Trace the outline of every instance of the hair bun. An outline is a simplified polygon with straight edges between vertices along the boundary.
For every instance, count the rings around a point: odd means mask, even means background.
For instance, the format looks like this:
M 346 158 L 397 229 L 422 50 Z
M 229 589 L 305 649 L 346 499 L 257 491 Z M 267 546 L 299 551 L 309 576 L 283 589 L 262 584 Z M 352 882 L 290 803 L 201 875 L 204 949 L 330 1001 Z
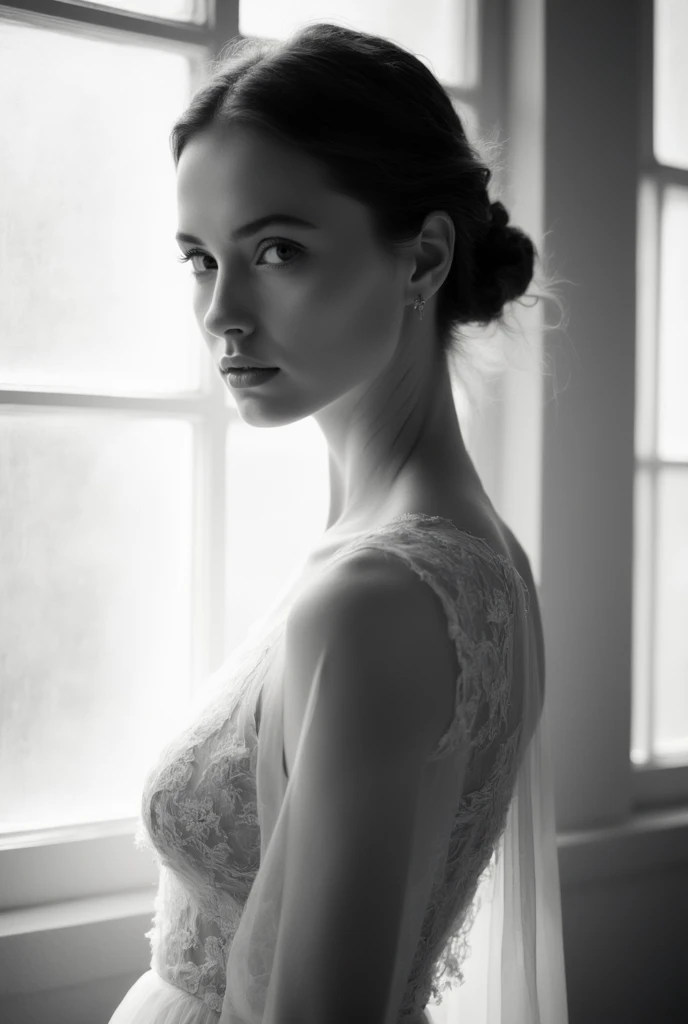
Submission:
M 509 222 L 509 214 L 504 205 L 499 201 L 490 203 L 491 221 L 491 227 L 503 228 L 507 226 Z
M 486 232 L 476 245 L 474 257 L 474 307 L 470 318 L 476 322 L 486 324 L 501 317 L 504 305 L 526 293 L 534 272 L 535 247 L 529 237 L 518 228 L 509 225 L 509 213 L 500 201 L 490 203 L 491 218 Z

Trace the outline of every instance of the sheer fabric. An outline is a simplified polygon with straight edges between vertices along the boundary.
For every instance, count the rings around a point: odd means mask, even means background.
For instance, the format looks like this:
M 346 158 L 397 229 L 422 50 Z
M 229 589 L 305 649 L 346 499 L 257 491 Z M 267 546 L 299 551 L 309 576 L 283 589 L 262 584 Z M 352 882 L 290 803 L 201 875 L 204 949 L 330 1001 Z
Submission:
M 127 993 L 111 1020 L 111 1024 L 122 1021 L 132 1024 L 217 1024 L 218 1016 L 203 1000 L 166 981 L 155 971 L 151 969 L 142 975 Z
M 461 670 L 457 681 L 454 719 L 426 765 L 415 830 L 426 829 L 441 786 L 455 811 L 433 835 L 435 857 L 421 869 L 432 874 L 432 884 L 420 935 L 399 935 L 399 948 L 414 951 L 400 1005 L 389 1005 L 382 1024 L 428 1020 L 443 1024 L 567 1024 L 559 878 L 544 683 L 540 678 L 528 587 L 513 566 L 485 542 L 436 517 L 411 514 L 362 535 L 336 553 L 327 565 L 356 551 L 373 548 L 401 560 L 433 589 L 443 606 Z M 290 941 L 279 929 L 289 845 L 290 812 L 319 696 L 317 684 L 311 690 L 291 777 L 286 777 L 283 749 L 281 674 L 282 638 L 290 603 L 288 594 L 254 628 L 243 646 L 215 673 L 192 713 L 193 724 L 165 748 L 145 783 L 138 844 L 152 846 L 161 867 L 155 921 L 150 933 L 153 972 L 180 992 L 179 1017 L 159 1016 L 140 979 L 117 1010 L 110 1024 L 189 1024 L 189 997 L 198 1003 L 198 1024 L 214 1019 L 220 1024 L 273 1024 L 275 1008 L 270 993 L 271 970 L 279 942 Z M 420 867 L 410 863 L 407 898 L 410 902 Z

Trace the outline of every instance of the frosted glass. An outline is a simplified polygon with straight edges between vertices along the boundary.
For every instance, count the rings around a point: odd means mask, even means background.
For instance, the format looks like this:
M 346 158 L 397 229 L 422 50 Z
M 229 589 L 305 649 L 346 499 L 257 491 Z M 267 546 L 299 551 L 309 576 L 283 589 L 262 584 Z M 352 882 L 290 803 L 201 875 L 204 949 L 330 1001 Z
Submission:
M 168 393 L 199 388 L 201 350 L 192 313 L 189 276 L 178 262 L 176 179 L 168 138 L 172 123 L 190 99 L 190 67 L 188 58 L 150 46 L 98 40 L 0 21 L 0 92 L 3 114 L 0 153 L 0 385 L 121 394 Z
M 117 2 L 99 3 L 93 6 L 113 8 L 117 10 L 152 16 L 163 19 L 201 23 L 207 19 L 206 0 L 116 0 Z M 85 6 L 91 6 L 83 0 L 79 1 Z
M 654 114 L 653 119 L 655 156 L 660 163 L 688 169 L 688 118 L 685 113 L 688 108 L 688 67 L 685 56 L 688 46 L 688 3 L 684 0 L 654 0 L 655 21 L 654 36 Z
M 635 473 L 634 486 L 634 519 L 633 594 L 632 610 L 633 618 L 632 647 L 632 697 L 631 758 L 635 764 L 646 764 L 652 753 L 652 741 L 649 716 L 653 695 L 651 632 L 653 626 L 654 602 L 652 566 L 653 561 L 652 530 L 652 497 L 653 477 L 646 468 L 640 466 Z
M 658 352 L 657 313 L 659 276 L 660 200 L 661 190 L 658 181 L 651 177 L 643 175 L 639 180 L 637 213 L 636 284 L 637 317 L 635 367 L 635 454 L 638 460 L 648 460 L 656 455 L 655 423 L 656 387 L 656 363 Z
M 655 605 L 654 682 L 655 704 L 654 749 L 659 756 L 685 758 L 688 753 L 688 636 L 686 628 L 688 621 L 688 470 L 668 468 L 660 472 L 658 483 L 657 585 Z
M 686 382 L 688 378 L 688 332 L 685 303 L 688 280 L 688 188 L 672 187 L 665 189 L 661 222 L 659 308 L 658 422 L 658 457 L 666 459 L 688 460 L 688 404 L 686 400 Z
M 144 777 L 155 753 L 187 704 L 190 687 L 192 427 L 187 422 L 74 412 L 29 414 L 0 415 L 0 812 L 0 832 L 136 816 Z
M 227 530 L 226 565 L 227 593 L 226 648 L 228 653 L 243 640 L 249 629 L 265 612 L 325 530 L 329 505 L 328 460 L 326 443 L 315 421 L 310 417 L 287 426 L 271 428 L 256 428 L 234 417 L 227 434 L 226 461 L 227 470 L 226 513 Z
M 400 3 L 396 0 L 289 0 L 239 0 L 239 30 L 242 35 L 252 35 L 282 40 L 307 23 L 326 22 L 385 37 L 413 52 L 444 84 L 471 88 L 478 83 L 477 0 L 424 0 L 423 4 Z

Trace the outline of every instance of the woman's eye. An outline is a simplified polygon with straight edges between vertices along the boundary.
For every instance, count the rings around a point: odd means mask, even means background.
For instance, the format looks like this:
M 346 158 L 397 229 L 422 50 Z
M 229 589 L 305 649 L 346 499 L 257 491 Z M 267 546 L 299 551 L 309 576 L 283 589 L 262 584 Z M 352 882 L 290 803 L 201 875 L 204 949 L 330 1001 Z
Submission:
M 263 261 L 256 264 L 268 266 L 278 269 L 289 266 L 301 255 L 302 251 L 298 246 L 279 240 L 272 240 L 259 252 L 259 258 Z M 178 257 L 179 262 L 185 263 L 198 257 L 202 260 L 208 259 L 214 262 L 210 256 L 199 249 L 192 249 L 182 256 Z M 278 258 L 276 262 L 262 260 L 263 256 L 270 250 L 275 250 Z M 192 261 L 192 274 L 197 277 L 215 268 L 206 266 L 197 271 Z M 285 262 L 279 250 L 293 250 L 296 255 Z
M 259 255 L 262 258 L 270 249 L 279 250 L 291 250 L 297 253 L 296 257 L 287 261 L 287 263 L 282 262 L 274 263 L 267 261 L 266 265 L 278 267 L 289 265 L 290 263 L 294 262 L 300 252 L 299 248 L 287 242 L 272 242 L 262 249 Z
M 198 249 L 193 249 L 178 258 L 179 262 L 184 263 L 191 261 L 197 256 L 203 258 L 207 255 Z M 204 271 L 196 271 L 192 262 L 192 272 L 194 276 L 200 276 L 198 275 Z

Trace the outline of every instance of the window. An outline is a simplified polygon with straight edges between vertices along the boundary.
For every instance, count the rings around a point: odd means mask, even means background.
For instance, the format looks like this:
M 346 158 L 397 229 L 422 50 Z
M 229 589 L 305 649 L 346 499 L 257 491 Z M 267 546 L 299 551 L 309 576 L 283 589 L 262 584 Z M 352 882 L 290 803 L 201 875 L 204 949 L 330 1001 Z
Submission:
M 196 481 L 197 452 L 216 408 L 199 346 L 190 344 L 193 323 L 174 274 L 174 180 L 167 143 L 167 127 L 189 94 L 200 49 L 135 33 L 139 22 L 129 21 L 127 35 L 114 14 L 90 25 L 88 7 L 65 6 L 64 21 L 0 8 L 0 89 L 5 101 L 2 135 L 3 275 L 0 284 L 0 445 L 3 473 L 0 543 L 4 568 L 0 607 L 0 640 L 3 656 L 0 834 L 1 869 L 8 882 L 6 908 L 79 895 L 101 884 L 93 874 L 80 891 L 74 877 L 55 869 L 56 854 L 83 857 L 83 842 L 102 850 L 92 863 L 105 892 L 144 884 L 151 868 L 139 857 L 140 870 L 109 879 L 100 841 L 107 836 L 116 845 L 125 821 L 134 817 L 150 749 L 174 723 L 209 655 L 197 635 L 198 576 L 205 553 L 195 540 L 205 498 Z M 31 894 L 11 869 L 21 848 L 33 849 L 51 882 Z
M 287 581 L 325 520 L 327 463 L 322 437 L 310 420 L 278 431 L 256 431 L 245 425 L 205 353 L 191 311 L 190 274 L 173 259 L 177 201 L 167 133 L 192 92 L 202 52 L 157 38 L 94 31 L 81 21 L 57 26 L 7 17 L 0 24 L 5 54 L 1 85 L 14 119 L 5 122 L 8 223 L 0 330 L 9 341 L 0 354 L 3 395 L 0 442 L 7 474 L 1 536 L 4 571 L 2 642 L 7 660 L 3 693 L 4 741 L 0 757 L 0 835 L 7 837 L 48 829 L 112 823 L 118 829 L 137 814 L 142 780 L 152 755 L 182 719 L 193 689 L 226 658 L 247 632 L 268 596 Z M 454 83 L 455 101 L 474 132 L 477 57 L 475 4 L 437 3 L 436 18 L 391 15 L 385 6 L 344 7 L 348 23 L 413 41 L 424 25 L 435 27 L 419 42 Z M 287 8 L 248 2 L 239 6 L 240 27 L 287 35 L 307 15 L 318 17 L 318 4 Z M 169 2 L 164 14 L 181 19 L 192 8 Z M 22 69 L 41 69 L 30 89 Z M 157 14 L 145 3 L 125 9 Z M 279 517 L 275 516 L 274 493 L 280 493 Z M 437 31 L 443 17 L 450 32 Z
M 477 27 L 478 9 L 476 0 L 429 0 L 421 6 L 412 4 L 391 4 L 382 0 L 329 0 L 294 0 L 289 5 L 277 0 L 239 0 L 239 30 L 242 35 L 254 35 L 279 39 L 286 38 L 299 27 L 308 23 L 322 21 L 339 24 L 352 29 L 386 37 L 417 54 L 446 87 L 476 88 L 479 78 L 479 50 L 477 44 Z
M 151 759 L 183 718 L 194 689 L 226 658 L 301 560 L 325 518 L 327 464 L 319 432 L 310 420 L 279 431 L 252 431 L 244 425 L 205 351 L 192 315 L 191 274 L 177 262 L 175 174 L 168 141 L 170 126 L 189 100 L 204 57 L 222 48 L 209 34 L 205 47 L 172 41 L 161 29 L 143 36 L 113 13 L 108 31 L 88 24 L 86 6 L 64 10 L 79 20 L 49 24 L 38 17 L 7 12 L 0 21 L 0 85 L 7 113 L 3 123 L 3 271 L 0 308 L 0 450 L 4 476 L 0 545 L 4 569 L 0 605 L 0 640 L 4 656 L 0 761 L 0 848 L 57 844 L 66 836 L 119 839 L 128 828 L 133 834 L 143 780 Z M 123 889 L 150 875 L 121 877 Z M 167 14 L 178 16 L 187 9 L 170 2 Z M 280 519 L 275 521 L 274 491 L 280 492 Z
M 685 283 L 688 278 L 688 131 L 685 118 L 688 84 L 683 48 L 688 35 L 688 7 L 680 0 L 653 0 L 651 24 L 645 34 L 644 73 L 643 148 L 638 200 L 638 314 L 636 435 L 634 621 L 632 747 L 636 794 L 640 804 L 688 796 L 688 647 L 685 624 L 688 619 L 688 419 L 684 387 L 688 369 L 685 322 Z

